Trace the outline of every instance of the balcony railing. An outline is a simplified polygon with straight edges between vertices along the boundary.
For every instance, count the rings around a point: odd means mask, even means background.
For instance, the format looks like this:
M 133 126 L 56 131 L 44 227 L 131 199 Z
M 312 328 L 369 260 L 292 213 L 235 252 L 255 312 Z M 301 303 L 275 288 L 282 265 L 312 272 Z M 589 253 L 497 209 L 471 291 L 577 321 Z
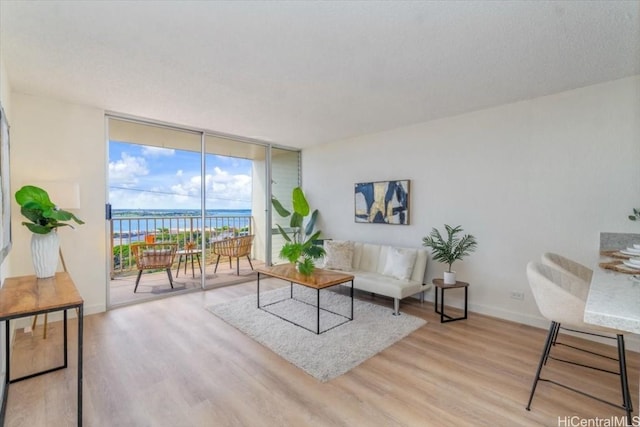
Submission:
M 210 255 L 213 242 L 227 238 L 253 234 L 253 216 L 205 216 L 203 227 L 201 217 L 189 216 L 130 217 L 114 218 L 110 220 L 111 248 L 113 259 L 111 265 L 111 277 L 132 272 L 136 269 L 135 260 L 130 249 L 131 245 L 136 243 L 167 242 L 177 242 L 179 250 L 186 248 L 188 243 L 193 243 L 198 251 L 204 245 L 204 263 L 211 261 Z

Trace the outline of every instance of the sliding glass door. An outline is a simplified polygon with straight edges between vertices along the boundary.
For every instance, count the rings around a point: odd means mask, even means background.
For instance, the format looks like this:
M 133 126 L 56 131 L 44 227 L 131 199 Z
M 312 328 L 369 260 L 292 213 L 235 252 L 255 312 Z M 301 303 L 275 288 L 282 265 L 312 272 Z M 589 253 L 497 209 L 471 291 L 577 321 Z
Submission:
M 198 261 L 198 256 L 184 256 L 185 249 L 196 250 L 202 245 L 199 220 L 202 209 L 200 185 L 202 158 L 202 134 L 198 132 L 116 118 L 108 118 L 109 144 L 108 187 L 108 259 L 110 278 L 108 293 L 108 306 L 119 305 L 164 296 L 174 292 L 201 288 L 200 275 L 177 267 L 180 260 L 184 263 Z M 144 255 L 154 250 L 165 250 L 169 248 L 175 249 L 174 262 L 167 268 L 148 268 L 140 269 Z M 147 261 L 153 257 L 147 255 Z
M 108 117 L 109 173 L 108 228 L 110 284 L 108 294 L 109 307 L 196 289 L 206 289 L 254 279 L 256 267 L 277 262 L 282 240 L 275 228 L 276 222 L 286 228 L 289 222 L 271 214 L 271 194 L 290 204 L 292 189 L 300 184 L 300 156 L 298 151 L 273 147 L 268 144 L 223 136 L 161 124 L 142 122 L 119 117 Z M 135 255 L 160 243 L 170 244 L 176 251 L 174 263 L 166 272 L 161 268 L 140 272 Z M 227 252 L 238 241 L 244 251 L 233 253 Z

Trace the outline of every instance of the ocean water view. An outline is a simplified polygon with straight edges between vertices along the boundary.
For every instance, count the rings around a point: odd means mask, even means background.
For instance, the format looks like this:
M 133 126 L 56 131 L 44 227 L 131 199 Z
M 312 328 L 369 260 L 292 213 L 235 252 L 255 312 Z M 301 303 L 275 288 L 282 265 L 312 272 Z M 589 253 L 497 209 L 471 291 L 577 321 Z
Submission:
M 113 237 L 123 243 L 142 241 L 147 234 L 152 234 L 163 228 L 173 233 L 202 230 L 200 209 L 112 209 L 112 217 Z M 206 211 L 205 230 L 226 230 L 233 229 L 238 230 L 250 227 L 251 217 L 251 209 L 212 209 Z
M 200 217 L 200 209 L 155 209 L 151 208 L 147 209 L 113 209 L 112 211 L 112 216 L 120 218 L 124 217 L 128 218 L 151 217 L 180 217 L 187 216 Z M 206 210 L 206 216 L 251 216 L 251 209 L 212 209 L 210 210 Z

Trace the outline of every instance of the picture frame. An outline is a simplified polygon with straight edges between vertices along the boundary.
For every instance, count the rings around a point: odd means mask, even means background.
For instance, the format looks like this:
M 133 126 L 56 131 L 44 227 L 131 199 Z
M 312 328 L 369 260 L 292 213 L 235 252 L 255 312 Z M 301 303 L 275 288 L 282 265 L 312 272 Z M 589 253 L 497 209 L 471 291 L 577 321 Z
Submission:
M 356 223 L 372 223 L 402 225 L 409 225 L 410 221 L 410 206 L 409 202 L 410 188 L 410 180 L 406 179 L 404 180 L 380 181 L 372 182 L 356 183 L 354 190 L 354 217 Z
M 0 104 L 0 199 L 2 203 L 0 210 L 0 263 L 2 263 L 7 256 L 12 246 L 11 219 L 11 205 L 12 197 L 10 181 L 10 140 L 9 127 L 5 112 Z

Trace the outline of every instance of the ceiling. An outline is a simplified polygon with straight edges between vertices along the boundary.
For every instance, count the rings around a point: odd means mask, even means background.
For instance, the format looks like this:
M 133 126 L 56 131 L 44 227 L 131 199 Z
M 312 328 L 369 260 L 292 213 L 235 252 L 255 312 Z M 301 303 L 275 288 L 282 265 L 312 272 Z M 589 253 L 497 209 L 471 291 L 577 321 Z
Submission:
M 194 1 L 0 1 L 0 48 L 12 90 L 98 107 L 105 110 L 301 148 L 567 90 L 640 73 L 640 1 L 547 2 L 543 1 L 403 2 L 326 1 L 216 2 Z

